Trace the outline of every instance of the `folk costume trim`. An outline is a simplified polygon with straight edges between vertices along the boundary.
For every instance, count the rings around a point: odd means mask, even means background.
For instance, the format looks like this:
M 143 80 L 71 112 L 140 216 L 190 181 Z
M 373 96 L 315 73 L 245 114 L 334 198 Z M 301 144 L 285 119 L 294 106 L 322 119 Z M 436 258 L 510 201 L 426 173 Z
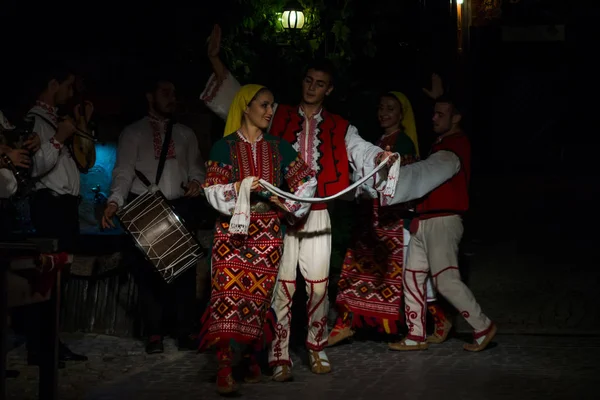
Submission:
M 58 122 L 57 107 L 55 107 L 51 106 L 44 102 L 39 100 L 36 101 L 36 106 L 42 109 L 43 112 L 45 113 L 49 120 L 53 122 L 55 126 L 59 123 Z
M 162 150 L 163 142 L 164 140 L 162 135 L 166 135 L 166 130 L 170 119 L 163 119 L 153 114 L 149 114 L 148 119 L 153 131 L 153 138 L 154 156 L 156 160 L 160 159 L 160 155 Z M 171 136 L 166 157 L 167 160 L 176 158 L 175 151 L 175 147 L 173 137 Z
M 338 286 L 336 302 L 343 323 L 358 328 L 365 326 L 376 327 L 382 332 L 393 334 L 397 333 L 399 327 L 404 321 L 404 315 L 401 311 L 403 306 L 403 270 L 405 257 L 404 250 L 404 229 L 407 225 L 403 218 L 407 215 L 408 205 L 402 204 L 382 208 L 379 199 L 375 198 L 371 201 L 364 201 L 359 204 L 358 223 L 355 227 L 351 247 L 347 249 Z M 381 137 L 376 144 L 382 148 L 389 146 L 392 150 L 401 154 L 401 165 L 408 165 L 417 159 L 414 142 L 403 132 L 400 130 Z
M 337 193 L 347 188 L 350 183 L 349 163 L 345 140 L 350 123 L 342 118 L 323 109 L 318 114 L 318 119 L 314 117 L 316 124 L 309 127 L 315 131 L 309 131 L 309 135 L 315 138 L 307 148 L 304 144 L 305 131 L 304 126 L 305 116 L 300 107 L 279 104 L 275 113 L 271 127 L 270 133 L 287 141 L 300 153 L 302 158 L 317 172 L 317 197 L 326 197 Z

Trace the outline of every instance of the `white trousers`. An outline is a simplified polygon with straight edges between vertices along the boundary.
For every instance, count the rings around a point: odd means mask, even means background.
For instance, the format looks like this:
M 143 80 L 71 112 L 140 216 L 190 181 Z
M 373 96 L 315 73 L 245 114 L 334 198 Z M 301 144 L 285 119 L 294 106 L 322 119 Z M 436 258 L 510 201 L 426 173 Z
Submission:
M 437 301 L 436 292 L 433 285 L 431 274 L 427 274 L 426 281 L 426 301 L 429 303 Z M 408 256 L 409 246 L 411 238 L 411 234 L 408 230 L 403 228 L 404 230 L 403 234 L 404 240 L 404 259 L 407 260 Z M 403 268 L 403 274 L 405 269 Z
M 407 263 L 404 272 L 404 280 L 405 312 L 409 333 L 407 337 L 412 340 L 419 341 L 425 341 L 426 291 L 426 278 L 431 274 L 434 285 L 439 293 L 447 299 L 461 314 L 473 328 L 476 336 L 487 331 L 491 325 L 490 319 L 484 315 L 480 307 L 469 288 L 462 282 L 458 267 L 458 249 L 463 233 L 462 218 L 454 214 L 453 216 L 436 217 L 419 221 L 418 231 L 410 240 Z
M 277 334 L 269 349 L 269 362 L 270 366 L 285 365 L 291 365 L 289 350 L 292 299 L 296 289 L 296 273 L 298 265 L 306 283 L 308 324 L 308 335 L 306 341 L 306 348 L 320 352 L 326 346 L 328 338 L 327 314 L 329 309 L 327 296 L 329 276 L 331 249 L 331 221 L 327 210 L 311 210 L 303 226 L 296 230 L 292 229 L 287 231 L 284 240 L 284 248 L 272 305 L 277 317 Z

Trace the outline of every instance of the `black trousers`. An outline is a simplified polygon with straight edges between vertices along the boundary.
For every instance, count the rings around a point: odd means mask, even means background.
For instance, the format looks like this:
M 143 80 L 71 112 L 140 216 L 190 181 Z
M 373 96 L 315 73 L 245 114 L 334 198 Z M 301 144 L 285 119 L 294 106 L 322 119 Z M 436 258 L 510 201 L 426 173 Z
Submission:
M 132 272 L 138 284 L 139 292 L 140 309 L 144 322 L 144 333 L 148 336 L 176 333 L 177 337 L 183 337 L 194 333 L 200 317 L 196 297 L 196 266 L 191 267 L 168 285 L 158 273 L 153 265 L 146 261 L 142 252 L 132 244 L 127 256 L 132 268 Z M 182 198 L 170 201 L 178 216 L 183 219 L 186 227 L 191 233 L 195 234 L 202 219 L 201 213 L 202 205 L 201 200 L 194 198 Z M 176 324 L 175 332 L 165 327 Z M 128 203 L 134 199 L 136 195 L 131 194 L 128 198 Z
M 37 190 L 31 198 L 30 207 L 31 220 L 37 236 L 47 238 L 53 238 L 58 240 L 58 252 L 72 252 L 76 250 L 80 232 L 79 227 L 79 198 L 71 195 L 60 195 L 49 189 Z M 40 326 L 43 312 L 43 304 L 33 304 L 23 308 L 23 315 L 27 349 L 31 353 L 38 353 L 40 344 Z M 64 290 L 67 274 L 64 272 L 61 276 L 61 285 Z M 64 298 L 65 291 L 61 289 L 61 294 Z
M 31 220 L 37 236 L 58 239 L 58 248 L 59 252 L 71 252 L 75 251 L 80 232 L 79 225 L 79 197 L 68 195 L 60 195 L 53 191 L 48 189 L 36 191 L 31 200 L 30 205 Z

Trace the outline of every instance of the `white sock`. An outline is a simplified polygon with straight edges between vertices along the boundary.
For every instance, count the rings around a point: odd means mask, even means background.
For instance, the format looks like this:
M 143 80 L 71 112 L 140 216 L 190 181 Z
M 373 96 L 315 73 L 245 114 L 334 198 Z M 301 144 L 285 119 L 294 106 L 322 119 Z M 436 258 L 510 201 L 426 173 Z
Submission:
M 405 339 L 404 344 L 407 346 L 415 346 L 419 344 L 419 342 L 409 339 Z

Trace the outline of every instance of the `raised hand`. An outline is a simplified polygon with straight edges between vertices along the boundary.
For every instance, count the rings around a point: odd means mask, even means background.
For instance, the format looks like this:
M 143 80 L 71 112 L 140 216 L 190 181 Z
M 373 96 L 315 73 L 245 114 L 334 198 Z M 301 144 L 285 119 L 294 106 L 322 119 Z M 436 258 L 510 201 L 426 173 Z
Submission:
M 207 54 L 209 58 L 219 58 L 221 39 L 221 29 L 219 25 L 215 24 L 211 33 L 207 41 L 208 45 L 207 50 Z
M 84 102 L 85 107 L 84 114 L 86 123 L 90 123 L 91 117 L 94 111 L 94 107 L 92 103 L 88 101 Z M 77 104 L 74 109 L 74 113 L 75 117 L 78 122 L 82 115 L 81 104 Z
M 433 73 L 431 77 L 431 90 L 430 90 L 426 88 L 422 88 L 423 92 L 429 97 L 435 100 L 436 99 L 442 96 L 444 93 L 443 83 L 441 78 L 438 74 L 434 73 Z

